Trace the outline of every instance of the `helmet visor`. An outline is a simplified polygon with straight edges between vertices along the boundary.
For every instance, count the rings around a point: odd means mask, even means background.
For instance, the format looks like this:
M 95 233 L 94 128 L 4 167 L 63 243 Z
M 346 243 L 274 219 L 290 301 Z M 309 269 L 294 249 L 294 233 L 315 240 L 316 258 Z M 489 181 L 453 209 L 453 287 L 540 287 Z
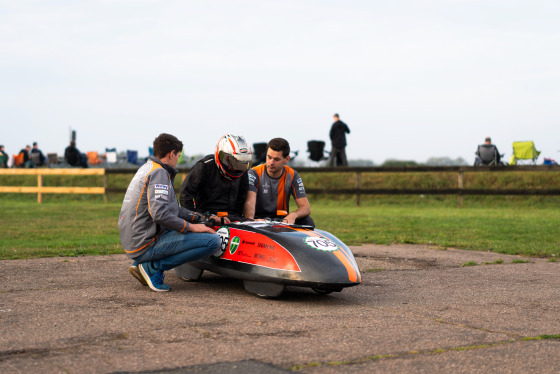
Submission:
M 219 155 L 220 161 L 223 167 L 228 174 L 233 177 L 238 177 L 250 169 L 251 165 L 252 158 L 251 154 L 236 154 L 234 155 L 220 151 Z

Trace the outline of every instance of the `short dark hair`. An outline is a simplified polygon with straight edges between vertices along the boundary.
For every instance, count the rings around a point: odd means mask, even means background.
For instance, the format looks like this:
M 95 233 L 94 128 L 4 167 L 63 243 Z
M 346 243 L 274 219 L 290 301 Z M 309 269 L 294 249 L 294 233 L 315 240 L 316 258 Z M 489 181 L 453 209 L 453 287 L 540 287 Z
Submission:
M 156 137 L 153 143 L 153 152 L 154 156 L 160 159 L 163 158 L 173 151 L 177 153 L 181 152 L 183 149 L 183 143 L 173 135 L 163 133 Z
M 37 142 L 33 142 L 33 146 L 37 146 L 39 144 Z
M 491 142 L 491 137 L 486 137 L 485 140 L 485 142 Z
M 274 138 L 269 141 L 267 145 L 267 149 L 269 148 L 273 150 L 274 151 L 280 152 L 281 151 L 284 158 L 286 158 L 290 153 L 290 146 L 287 140 L 286 140 L 282 138 Z
M 338 118 L 339 118 L 339 114 L 337 113 L 336 113 L 332 116 Z

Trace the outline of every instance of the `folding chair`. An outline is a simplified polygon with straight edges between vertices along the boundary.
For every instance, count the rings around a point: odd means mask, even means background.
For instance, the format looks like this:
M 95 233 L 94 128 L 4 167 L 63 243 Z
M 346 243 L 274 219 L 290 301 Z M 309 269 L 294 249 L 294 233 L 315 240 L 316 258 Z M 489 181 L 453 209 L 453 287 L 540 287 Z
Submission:
M 2 154 L 0 154 L 0 168 L 4 168 L 4 166 L 9 160 L 8 161 L 9 156 Z
M 87 156 L 89 164 L 92 165 L 97 165 L 101 163 L 101 161 L 99 158 L 98 152 L 96 151 L 89 151 L 91 152 L 87 152 Z
M 258 165 L 262 164 L 266 162 L 267 144 L 268 143 L 253 143 L 253 148 L 254 152 L 253 153 L 254 161 L 254 165 Z
M 56 153 L 48 153 L 47 156 L 48 164 L 50 165 L 54 164 L 58 164 L 59 162 L 58 154 Z
M 35 152 L 36 153 L 32 152 L 30 154 L 30 160 L 31 160 L 34 167 L 38 167 L 43 166 L 40 153 Z
M 105 153 L 107 163 L 116 163 L 117 161 L 117 155 L 116 148 L 110 148 L 112 149 L 106 148 L 106 155 Z
M 307 142 L 308 146 L 308 148 L 307 152 L 309 152 L 310 153 L 309 158 L 313 161 L 314 161 L 318 162 L 322 160 L 326 160 L 324 148 L 325 146 L 325 141 L 320 141 L 312 140 Z
M 478 146 L 476 153 L 476 157 L 474 166 L 483 165 L 497 165 L 498 161 L 498 152 L 496 147 L 492 144 L 482 144 Z
M 17 155 L 13 155 L 13 165 L 16 167 L 24 167 L 24 153 L 22 152 Z
M 536 161 L 541 152 L 536 150 L 535 146 L 533 141 L 524 141 L 520 142 L 513 142 L 513 154 L 510 160 L 510 165 L 517 165 L 519 160 L 521 163 L 536 164 Z
M 127 162 L 134 165 L 138 163 L 138 151 L 134 150 L 127 150 Z

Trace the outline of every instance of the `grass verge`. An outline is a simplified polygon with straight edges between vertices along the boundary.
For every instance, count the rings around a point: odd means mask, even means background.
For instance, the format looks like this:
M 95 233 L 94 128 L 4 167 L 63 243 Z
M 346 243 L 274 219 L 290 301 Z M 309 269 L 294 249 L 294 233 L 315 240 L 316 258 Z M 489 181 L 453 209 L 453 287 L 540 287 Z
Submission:
M 523 208 L 522 213 L 518 206 L 458 208 L 454 206 L 418 204 L 387 204 L 373 203 L 357 208 L 352 200 L 334 201 L 320 199 L 311 201 L 313 211 L 312 215 L 318 228 L 331 232 L 349 245 L 358 245 L 366 243 L 386 244 L 397 243 L 424 244 L 445 247 L 490 251 L 508 254 L 547 257 L 560 256 L 560 251 L 556 238 L 560 221 L 560 211 L 554 207 Z M 16 259 L 37 257 L 91 255 L 122 253 L 117 224 L 120 202 L 103 203 L 98 201 L 48 201 L 40 205 L 33 201 L 12 201 L 2 200 L 0 204 L 2 212 L 0 216 L 0 259 Z

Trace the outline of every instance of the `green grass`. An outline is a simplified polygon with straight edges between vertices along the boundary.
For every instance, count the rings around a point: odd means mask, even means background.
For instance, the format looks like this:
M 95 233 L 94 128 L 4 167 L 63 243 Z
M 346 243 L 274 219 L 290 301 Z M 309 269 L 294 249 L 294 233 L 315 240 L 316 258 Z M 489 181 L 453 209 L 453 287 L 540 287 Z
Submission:
M 502 264 L 505 262 L 501 259 L 497 259 L 499 260 L 496 260 L 492 262 L 484 262 L 484 265 Z
M 0 259 L 8 259 L 42 257 L 59 256 L 96 255 L 122 253 L 122 248 L 120 244 L 117 223 L 120 204 L 104 204 L 100 202 L 82 202 L 50 203 L 38 204 L 34 202 L 11 202 L 1 201 L 2 213 L 0 220 L 0 224 L 2 228 L 0 244 Z
M 423 200 L 412 203 L 406 199 L 402 202 L 370 199 L 357 208 L 352 197 L 335 201 L 324 198 L 316 199 L 310 198 L 313 217 L 318 228 L 331 232 L 349 245 L 405 243 L 488 251 L 501 253 L 554 258 L 560 254 L 557 238 L 560 224 L 560 211 L 555 204 L 543 204 L 533 208 L 512 203 L 480 204 L 458 209 L 455 203 L 442 199 Z M 35 257 L 91 255 L 122 253 L 118 232 L 117 219 L 123 196 L 115 196 L 105 205 L 100 197 L 93 200 L 75 200 L 58 196 L 51 198 L 46 195 L 44 204 L 37 204 L 35 194 L 14 200 L 0 199 L 0 226 L 0 259 L 31 258 Z
M 477 262 L 473 261 L 469 261 L 467 262 L 462 264 L 461 266 L 463 267 L 478 266 L 479 264 Z
M 425 204 L 375 204 L 367 206 L 356 207 L 349 203 L 321 201 L 312 205 L 312 214 L 319 228 L 332 232 L 348 244 L 374 243 L 379 244 L 401 243 L 424 244 L 475 250 L 493 251 L 498 253 L 548 257 L 554 254 L 559 255 L 560 249 L 557 239 L 560 222 L 560 211 L 555 207 L 527 208 L 509 204 L 494 207 L 488 206 L 459 208 L 441 203 Z

